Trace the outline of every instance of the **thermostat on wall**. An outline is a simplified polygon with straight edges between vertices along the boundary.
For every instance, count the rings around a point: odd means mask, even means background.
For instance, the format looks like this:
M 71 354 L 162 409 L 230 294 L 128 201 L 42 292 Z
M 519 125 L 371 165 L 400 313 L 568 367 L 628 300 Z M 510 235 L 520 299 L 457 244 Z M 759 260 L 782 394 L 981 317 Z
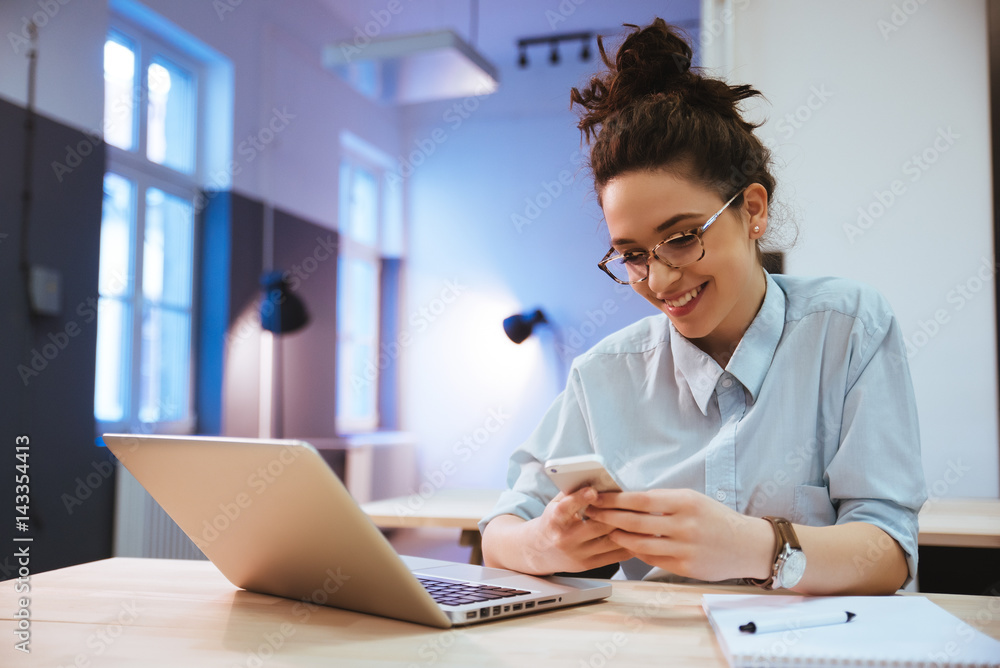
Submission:
M 30 268 L 30 283 L 29 287 L 30 305 L 32 312 L 41 315 L 58 315 L 61 310 L 61 273 L 54 269 L 35 265 Z

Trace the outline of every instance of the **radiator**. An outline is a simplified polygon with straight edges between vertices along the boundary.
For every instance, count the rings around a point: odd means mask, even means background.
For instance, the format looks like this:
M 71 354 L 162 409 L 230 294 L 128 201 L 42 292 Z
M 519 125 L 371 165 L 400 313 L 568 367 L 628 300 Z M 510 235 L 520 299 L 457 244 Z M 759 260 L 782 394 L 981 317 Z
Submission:
M 117 470 L 114 531 L 114 556 L 122 557 L 169 558 L 180 559 L 206 559 L 203 554 L 166 513 L 162 508 L 121 464 L 116 462 Z

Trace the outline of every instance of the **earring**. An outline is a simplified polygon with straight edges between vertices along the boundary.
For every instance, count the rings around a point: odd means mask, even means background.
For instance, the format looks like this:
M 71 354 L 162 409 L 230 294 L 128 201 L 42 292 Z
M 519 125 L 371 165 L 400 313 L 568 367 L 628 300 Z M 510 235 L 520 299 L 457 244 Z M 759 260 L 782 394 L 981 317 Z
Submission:
M 755 234 L 759 233 L 760 231 L 759 226 L 755 226 L 753 230 Z

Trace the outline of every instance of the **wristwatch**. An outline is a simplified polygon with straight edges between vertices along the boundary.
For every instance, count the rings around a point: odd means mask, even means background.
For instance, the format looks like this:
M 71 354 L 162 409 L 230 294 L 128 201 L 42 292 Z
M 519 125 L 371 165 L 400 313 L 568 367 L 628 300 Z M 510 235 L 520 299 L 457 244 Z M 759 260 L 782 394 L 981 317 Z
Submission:
M 775 532 L 776 543 L 771 575 L 766 580 L 754 579 L 748 579 L 750 583 L 766 589 L 791 588 L 798 584 L 804 573 L 806 566 L 806 557 L 800 546 L 792 525 L 786 518 L 766 516 L 762 518 L 770 522 Z

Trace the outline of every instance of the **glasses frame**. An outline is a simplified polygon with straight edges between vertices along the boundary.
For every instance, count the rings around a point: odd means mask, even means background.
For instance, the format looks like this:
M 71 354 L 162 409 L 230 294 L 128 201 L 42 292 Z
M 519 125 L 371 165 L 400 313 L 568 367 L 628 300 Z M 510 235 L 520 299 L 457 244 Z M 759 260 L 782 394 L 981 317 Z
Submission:
M 703 234 L 739 196 L 743 194 L 745 188 L 739 191 L 723 205 L 721 209 L 712 216 L 702 225 L 694 229 L 674 234 L 663 240 L 650 249 L 646 251 L 646 277 L 633 281 L 623 281 L 616 277 L 607 267 L 608 263 L 623 256 L 612 247 L 597 266 L 617 283 L 625 285 L 632 285 L 648 280 L 650 259 L 654 258 L 672 268 L 678 269 L 695 263 L 704 257 L 705 253 Z M 663 245 L 677 238 L 690 235 L 695 236 L 698 240 L 701 248 L 701 252 L 698 258 L 682 265 L 675 265 L 659 257 L 655 252 Z

